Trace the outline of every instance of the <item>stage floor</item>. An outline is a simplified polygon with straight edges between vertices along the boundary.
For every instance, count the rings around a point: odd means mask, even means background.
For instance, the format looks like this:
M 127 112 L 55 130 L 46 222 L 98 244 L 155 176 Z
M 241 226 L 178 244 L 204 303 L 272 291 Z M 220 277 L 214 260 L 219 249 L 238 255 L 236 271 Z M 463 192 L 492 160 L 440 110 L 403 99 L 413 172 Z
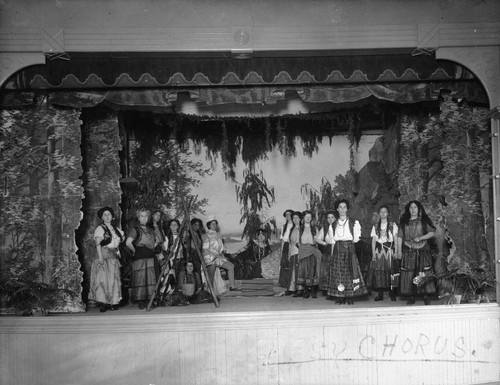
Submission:
M 229 295 L 221 295 L 219 303 L 219 309 L 215 307 L 214 303 L 200 304 L 184 306 L 170 306 L 153 308 L 149 314 L 176 314 L 214 313 L 237 312 L 260 312 L 267 311 L 271 312 L 280 311 L 321 310 L 342 310 L 368 308 L 372 310 L 379 308 L 385 308 L 389 307 L 393 308 L 402 307 L 423 306 L 423 300 L 417 300 L 415 304 L 411 306 L 406 305 L 406 300 L 398 298 L 397 301 L 391 301 L 387 295 L 383 301 L 374 301 L 375 295 L 367 296 L 356 299 L 353 305 L 342 305 L 336 304 L 332 301 L 326 300 L 324 295 L 319 293 L 317 299 L 294 298 L 290 296 L 276 296 L 246 297 L 231 293 L 226 293 Z M 108 311 L 101 313 L 98 308 L 94 307 L 90 309 L 84 314 L 94 316 L 106 316 L 137 315 L 146 313 L 145 309 L 140 309 L 135 305 L 130 304 L 122 307 L 115 311 Z M 431 305 L 442 305 L 441 301 L 437 299 L 431 301 Z

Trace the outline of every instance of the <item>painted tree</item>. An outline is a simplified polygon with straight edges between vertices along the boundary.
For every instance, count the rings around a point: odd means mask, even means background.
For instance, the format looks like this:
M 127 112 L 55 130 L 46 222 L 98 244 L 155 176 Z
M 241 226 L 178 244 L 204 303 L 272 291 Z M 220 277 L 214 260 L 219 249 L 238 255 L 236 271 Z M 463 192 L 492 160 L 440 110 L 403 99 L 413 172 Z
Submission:
M 269 235 L 272 230 L 276 230 L 276 222 L 275 218 L 266 219 L 262 217 L 266 208 L 270 208 L 275 199 L 274 191 L 274 187 L 268 186 L 262 172 L 256 173 L 249 169 L 243 170 L 243 183 L 236 183 L 235 189 L 237 200 L 242 206 L 240 224 L 245 223 L 242 235 L 242 239 L 247 236 L 250 240 L 254 238 L 258 229 L 263 226 L 267 229 Z
M 400 162 L 398 180 L 399 190 L 401 194 L 400 202 L 401 208 L 410 200 L 417 199 L 423 202 L 434 223 L 438 226 L 436 235 L 440 252 L 444 253 L 445 234 L 449 235 L 456 247 L 455 261 L 463 270 L 480 269 L 484 271 L 492 271 L 491 258 L 488 249 L 487 232 L 492 220 L 483 214 L 489 208 L 491 199 L 489 176 L 491 172 L 491 149 L 489 143 L 487 122 L 485 118 L 486 110 L 481 108 L 472 108 L 464 103 L 460 104 L 445 95 L 440 107 L 440 113 L 424 116 L 406 115 L 401 122 L 400 153 Z
M 151 153 L 144 153 L 141 143 L 137 142 L 132 150 L 132 176 L 138 180 L 138 186 L 128 187 L 126 207 L 130 213 L 143 207 L 150 209 L 161 209 L 168 210 L 174 217 L 182 217 L 183 213 L 182 200 L 195 196 L 193 191 L 199 184 L 201 179 L 211 174 L 211 169 L 203 167 L 202 163 L 190 160 L 191 153 L 186 145 L 180 145 L 173 141 L 162 138 L 151 148 Z M 207 198 L 197 200 L 191 212 L 195 213 L 203 213 L 203 207 L 208 203 Z

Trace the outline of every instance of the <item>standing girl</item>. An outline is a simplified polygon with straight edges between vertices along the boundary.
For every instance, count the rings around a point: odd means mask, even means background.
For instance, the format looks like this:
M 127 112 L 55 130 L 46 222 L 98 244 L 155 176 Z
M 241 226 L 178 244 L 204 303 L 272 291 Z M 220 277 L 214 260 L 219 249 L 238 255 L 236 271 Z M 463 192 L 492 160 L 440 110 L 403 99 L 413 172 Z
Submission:
M 101 313 L 110 309 L 116 310 L 121 299 L 120 260 L 119 245 L 124 239 L 124 235 L 123 231 L 117 228 L 114 223 L 114 212 L 112 208 L 108 207 L 103 207 L 97 213 L 102 222 L 95 230 L 94 235 L 98 258 L 93 261 L 91 268 L 91 277 L 89 299 L 99 303 Z
M 285 295 L 290 295 L 291 293 L 288 289 L 289 285 L 290 287 L 293 266 L 290 264 L 289 253 L 290 244 L 289 240 L 291 228 L 293 227 L 292 218 L 293 210 L 288 209 L 282 214 L 286 221 L 283 226 L 281 234 L 281 259 L 278 286 L 285 288 Z
M 328 299 L 338 298 L 337 303 L 342 304 L 353 304 L 353 297 L 365 295 L 368 293 L 364 283 L 356 253 L 354 244 L 359 241 L 361 234 L 361 228 L 358 221 L 348 217 L 348 210 L 350 206 L 348 200 L 342 199 L 336 203 L 335 208 L 338 216 L 334 226 L 334 239 L 335 243 L 332 260 L 331 260 L 328 284 Z
M 415 295 L 423 295 L 424 304 L 429 306 L 430 302 L 428 296 L 430 294 L 435 293 L 436 289 L 435 284 L 433 280 L 424 280 L 424 276 L 434 275 L 432 255 L 428 240 L 434 237 L 434 232 L 435 228 L 431 220 L 426 213 L 421 203 L 416 200 L 412 200 L 406 205 L 405 210 L 400 220 L 400 228 L 398 234 L 398 256 L 401 256 L 400 289 L 400 294 L 409 297 L 407 305 L 415 304 Z M 420 285 L 418 280 L 423 280 L 424 283 Z
M 319 286 L 320 290 L 328 290 L 329 266 L 330 266 L 333 253 L 334 243 L 335 245 L 333 226 L 335 219 L 335 211 L 328 211 L 326 214 L 326 221 L 316 237 L 317 244 L 324 246 L 322 256 L 320 272 L 320 279 Z
M 370 267 L 368 282 L 368 286 L 377 291 L 377 295 L 374 301 L 379 301 L 383 300 L 383 291 L 389 289 L 389 294 L 392 301 L 396 301 L 395 292 L 398 282 L 393 278 L 399 275 L 400 260 L 395 259 L 395 252 L 397 249 L 398 237 L 398 229 L 397 225 L 389 220 L 389 210 L 387 206 L 381 206 L 379 209 L 379 220 L 372 228 L 371 234 L 372 240 L 372 259 Z
M 315 240 L 316 230 L 312 222 L 313 218 L 312 212 L 308 210 L 303 212 L 303 221 L 300 228 L 298 263 L 298 270 L 297 281 L 299 292 L 303 291 L 303 298 L 317 298 L 317 288 L 319 284 L 319 274 L 321 262 L 321 252 L 317 249 Z
M 156 284 L 159 273 L 158 264 L 156 263 L 155 248 L 162 240 L 156 238 L 155 232 L 150 221 L 151 215 L 150 210 L 142 209 L 137 211 L 136 215 L 139 222 L 137 226 L 132 226 L 127 236 L 126 245 L 132 251 L 134 260 L 132 266 L 131 295 L 131 299 L 137 303 L 140 309 L 145 308 L 149 299 L 155 295 Z

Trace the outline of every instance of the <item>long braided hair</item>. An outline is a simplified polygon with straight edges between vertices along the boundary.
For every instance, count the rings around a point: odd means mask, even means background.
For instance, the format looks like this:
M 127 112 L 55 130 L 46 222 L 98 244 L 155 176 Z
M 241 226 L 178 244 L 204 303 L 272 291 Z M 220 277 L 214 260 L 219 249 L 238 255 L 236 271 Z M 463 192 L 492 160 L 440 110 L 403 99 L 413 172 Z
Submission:
M 394 223 L 390 221 L 390 214 L 389 207 L 386 205 L 381 205 L 378 211 L 380 213 L 381 210 L 385 208 L 388 212 L 388 216 L 387 221 L 388 225 L 387 228 L 387 232 L 392 234 L 393 239 L 394 241 L 395 236 L 393 232 L 394 230 Z M 375 232 L 378 238 L 380 238 L 381 234 L 381 218 L 379 218 L 379 219 L 375 226 Z

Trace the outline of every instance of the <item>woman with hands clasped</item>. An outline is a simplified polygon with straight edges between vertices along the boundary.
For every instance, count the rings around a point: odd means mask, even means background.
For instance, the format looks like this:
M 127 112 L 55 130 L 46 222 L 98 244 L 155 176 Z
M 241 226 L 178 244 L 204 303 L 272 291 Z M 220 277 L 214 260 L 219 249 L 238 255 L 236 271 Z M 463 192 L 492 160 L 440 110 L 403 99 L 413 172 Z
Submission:
M 430 279 L 425 279 L 425 277 L 434 275 L 433 263 L 431 251 L 428 241 L 434 237 L 435 228 L 431 220 L 426 213 L 424 208 L 419 201 L 413 200 L 408 203 L 400 220 L 400 226 L 398 234 L 398 255 L 401 259 L 400 286 L 400 294 L 409 297 L 407 305 L 415 304 L 415 295 L 423 295 L 424 304 L 429 306 L 430 302 L 428 295 L 436 292 L 434 280 Z
M 117 310 L 121 299 L 120 260 L 120 253 L 118 248 L 120 244 L 124 239 L 124 232 L 115 226 L 114 222 L 114 210 L 109 207 L 103 207 L 98 212 L 98 216 L 101 220 L 101 224 L 96 229 L 94 233 L 94 237 L 98 258 L 93 261 L 91 268 L 91 277 L 89 299 L 99 303 L 101 313 L 107 310 Z

